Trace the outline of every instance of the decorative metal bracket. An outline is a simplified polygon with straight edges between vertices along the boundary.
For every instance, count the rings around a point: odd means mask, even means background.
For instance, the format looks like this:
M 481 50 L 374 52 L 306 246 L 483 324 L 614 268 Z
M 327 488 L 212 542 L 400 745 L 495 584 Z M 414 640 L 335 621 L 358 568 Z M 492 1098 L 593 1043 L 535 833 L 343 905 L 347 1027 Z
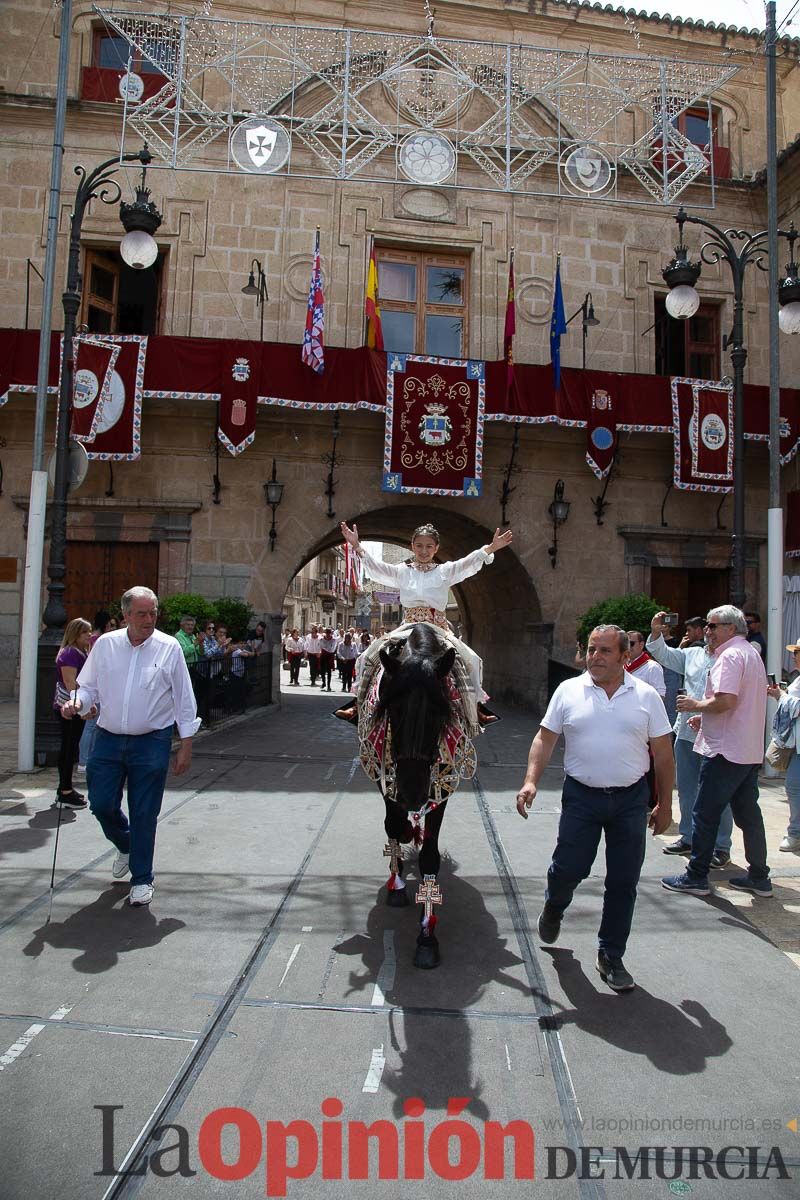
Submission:
M 215 468 L 212 477 L 212 503 L 218 506 L 221 502 L 221 494 L 222 486 L 219 472 L 220 460 L 219 426 L 220 414 L 220 403 L 218 400 L 216 408 L 215 428 L 213 442 L 213 451 L 215 459 Z
M 330 454 L 321 455 L 321 460 L 324 464 L 329 466 L 326 489 L 324 493 L 328 500 L 328 510 L 326 515 L 329 519 L 335 517 L 336 513 L 333 509 L 333 500 L 338 481 L 333 474 L 337 465 L 337 444 L 339 433 L 339 425 L 340 417 L 337 409 L 334 414 L 332 446 Z
M 105 494 L 106 498 L 111 498 L 115 495 L 114 488 L 114 479 L 113 464 L 110 460 L 108 464 L 109 470 L 108 486 L 104 494 Z
M 720 516 L 722 508 L 730 493 L 724 492 L 720 503 L 717 508 L 716 513 L 716 526 L 717 530 L 725 530 L 727 527 L 721 523 Z
M 520 469 L 515 462 L 519 444 L 519 421 L 514 425 L 514 432 L 510 456 L 505 472 L 500 500 L 502 516 L 501 526 L 509 526 L 506 511 L 511 496 L 516 489 L 510 486 L 510 481 L 514 473 L 518 473 Z
M 603 519 L 605 511 L 609 504 L 605 499 L 606 494 L 618 463 L 619 455 L 618 449 L 615 454 L 610 468 L 606 475 L 601 493 L 592 500 L 593 507 L 597 525 L 602 526 L 604 522 Z
M 664 496 L 661 507 L 661 528 L 668 528 L 668 523 L 665 517 L 665 506 L 670 493 L 674 485 L 673 480 L 670 479 L 667 484 L 666 490 Z

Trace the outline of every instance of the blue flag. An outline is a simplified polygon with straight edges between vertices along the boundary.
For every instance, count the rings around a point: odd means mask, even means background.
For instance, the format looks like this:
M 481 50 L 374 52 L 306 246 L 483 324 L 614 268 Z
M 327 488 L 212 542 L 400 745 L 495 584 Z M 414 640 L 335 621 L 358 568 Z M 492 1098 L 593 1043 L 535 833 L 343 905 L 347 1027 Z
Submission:
M 554 391 L 558 391 L 560 387 L 560 337 L 567 331 L 560 274 L 560 258 L 557 263 L 550 331 L 550 339 L 551 361 L 553 367 L 554 381 Z

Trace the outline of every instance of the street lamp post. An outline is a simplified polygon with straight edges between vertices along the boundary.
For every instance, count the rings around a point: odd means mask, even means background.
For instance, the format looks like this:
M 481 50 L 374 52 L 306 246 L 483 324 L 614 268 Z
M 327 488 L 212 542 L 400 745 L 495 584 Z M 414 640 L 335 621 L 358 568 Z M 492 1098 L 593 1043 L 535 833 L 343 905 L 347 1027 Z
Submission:
M 745 604 L 745 498 L 743 382 L 747 353 L 744 340 L 743 315 L 743 286 L 746 269 L 751 263 L 766 272 L 768 230 L 753 234 L 733 228 L 723 230 L 704 218 L 690 215 L 681 207 L 675 218 L 679 228 L 679 243 L 675 248 L 675 256 L 661 273 L 670 290 L 666 300 L 667 311 L 673 318 L 687 320 L 696 314 L 700 301 L 694 286 L 701 272 L 701 261 L 712 266 L 725 260 L 731 272 L 734 301 L 732 331 L 723 337 L 723 350 L 730 347 L 734 378 L 734 474 L 733 479 L 734 513 L 732 541 L 731 601 L 740 608 Z M 790 333 L 795 322 L 800 326 L 800 306 L 790 285 L 796 281 L 797 269 L 793 261 L 788 268 L 790 276 L 793 266 L 795 279 L 782 281 L 779 296 L 782 306 L 781 327 Z M 691 262 L 684 241 L 684 227 L 686 223 L 698 225 L 712 234 L 700 249 L 700 261 Z M 789 231 L 778 230 L 778 235 L 789 239 L 792 249 L 797 233 L 792 226 Z M 785 284 L 788 290 L 781 296 Z
M 585 296 L 583 302 L 567 321 L 567 326 L 580 314 L 582 314 L 582 364 L 584 370 L 586 367 L 586 348 L 588 328 L 599 326 L 600 322 L 596 317 L 594 311 L 591 292 L 588 292 Z
M 273 458 L 271 479 L 264 484 L 265 499 L 267 504 L 272 509 L 272 522 L 269 534 L 270 551 L 274 553 L 277 538 L 276 519 L 276 510 L 281 502 L 284 484 L 277 481 L 276 460 Z
M 266 279 L 262 263 L 253 257 L 247 284 L 241 290 L 244 295 L 256 296 L 256 306 L 260 311 L 260 341 L 263 342 L 264 319 L 264 303 L 269 299 L 267 290 Z
M 49 694 L 56 648 L 60 643 L 67 617 L 64 601 L 66 562 L 67 497 L 69 487 L 69 459 L 73 380 L 73 342 L 82 292 L 80 264 L 82 222 L 89 203 L 94 197 L 107 204 L 114 204 L 121 198 L 121 187 L 113 175 L 120 163 L 139 161 L 145 169 L 152 159 L 146 146 L 141 151 L 106 160 L 88 174 L 82 166 L 75 166 L 75 174 L 80 178 L 71 219 L 66 284 L 62 299 L 64 315 L 64 351 L 59 393 L 48 571 L 48 599 L 43 615 L 44 628 L 39 643 L 37 702 L 37 723 L 44 734 L 51 721 Z M 127 232 L 119 250 L 129 266 L 141 270 L 155 261 L 158 251 L 152 235 L 161 223 L 161 216 L 149 199 L 143 173 L 135 204 L 121 204 L 119 215 Z M 57 744 L 57 737 L 45 740 Z

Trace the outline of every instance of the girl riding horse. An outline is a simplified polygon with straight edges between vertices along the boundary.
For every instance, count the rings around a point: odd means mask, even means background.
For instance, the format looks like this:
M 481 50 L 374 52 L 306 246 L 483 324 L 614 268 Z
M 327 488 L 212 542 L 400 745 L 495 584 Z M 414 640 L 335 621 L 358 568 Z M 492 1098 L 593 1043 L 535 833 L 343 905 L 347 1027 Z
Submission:
M 404 620 L 399 627 L 385 637 L 375 639 L 364 656 L 361 679 L 367 685 L 381 650 L 390 642 L 405 641 L 413 623 L 423 622 L 433 625 L 447 645 L 454 647 L 464 666 L 467 685 L 462 696 L 466 717 L 473 732 L 498 719 L 484 704 L 488 697 L 482 686 L 482 661 L 474 651 L 452 633 L 445 614 L 448 592 L 451 587 L 475 574 L 492 561 L 495 553 L 511 545 L 513 532 L 496 530 L 491 542 L 459 560 L 442 563 L 434 561 L 440 546 L 439 533 L 431 523 L 416 528 L 411 539 L 412 560 L 401 564 L 389 564 L 376 559 L 361 545 L 356 524 L 351 528 L 341 522 L 342 538 L 361 556 L 368 578 L 399 591 Z M 357 720 L 357 705 L 352 705 L 338 709 L 336 715 L 348 720 Z M 364 700 L 360 687 L 358 704 Z

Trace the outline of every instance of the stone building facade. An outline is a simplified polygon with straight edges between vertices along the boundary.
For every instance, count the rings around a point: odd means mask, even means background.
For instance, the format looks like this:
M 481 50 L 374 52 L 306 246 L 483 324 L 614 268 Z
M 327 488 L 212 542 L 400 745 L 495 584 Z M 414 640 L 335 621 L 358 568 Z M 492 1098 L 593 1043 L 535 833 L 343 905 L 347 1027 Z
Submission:
M 547 363 L 555 258 L 559 254 L 567 315 L 590 293 L 600 325 L 586 331 L 587 369 L 652 375 L 660 366 L 655 304 L 666 292 L 660 272 L 673 253 L 675 207 L 643 203 L 623 179 L 616 200 L 603 202 L 472 187 L 422 186 L 406 182 L 158 169 L 147 178 L 163 216 L 155 301 L 132 297 L 147 308 L 150 332 L 191 337 L 258 339 L 260 311 L 242 290 L 255 257 L 263 264 L 269 297 L 262 312 L 264 341 L 301 345 L 314 232 L 319 225 L 325 287 L 327 344 L 348 347 L 363 345 L 366 268 L 372 241 L 392 260 L 427 253 L 463 265 L 466 294 L 462 350 L 473 360 L 501 358 L 510 250 L 514 247 L 517 303 L 515 361 Z M 430 516 L 441 529 L 445 556 L 464 554 L 489 539 L 501 520 L 500 496 L 514 436 L 510 424 L 487 425 L 483 494 L 478 500 L 388 495 L 380 490 L 384 418 L 372 412 L 342 412 L 332 519 L 323 459 L 332 446 L 330 414 L 277 407 L 260 408 L 254 443 L 236 459 L 222 452 L 215 497 L 214 405 L 148 398 L 143 414 L 141 459 L 113 465 L 96 462 L 70 504 L 68 536 L 93 563 L 106 546 L 108 587 L 115 586 L 129 559 L 114 559 L 113 546 L 128 547 L 134 564 L 146 563 L 161 593 L 198 589 L 210 596 L 243 593 L 259 614 L 273 614 L 276 629 L 286 600 L 296 624 L 302 607 L 291 583 L 311 560 L 339 545 L 338 520 L 357 518 L 362 536 L 393 541 Z M 577 618 L 592 602 L 630 590 L 701 597 L 721 584 L 729 564 L 731 503 L 715 495 L 671 491 L 673 441 L 664 435 L 624 432 L 601 523 L 594 502 L 603 489 L 585 464 L 585 432 L 559 425 L 522 426 L 506 517 L 515 531 L 514 547 L 457 592 L 466 633 L 485 660 L 489 691 L 529 703 L 543 702 L 549 658 L 571 662 Z M 757 34 L 674 20 L 626 16 L 598 5 L 438 0 L 435 36 L 598 52 L 700 59 L 740 68 L 712 97 L 714 137 L 727 178 L 699 179 L 681 199 L 708 210 L 716 225 L 753 229 L 765 227 L 765 73 Z M 0 273 L 0 328 L 37 327 L 42 314 L 38 281 L 28 266 L 43 267 L 59 16 L 44 0 L 6 0 L 0 64 Z M 0 505 L 0 689 L 13 689 L 25 550 L 24 536 L 34 415 L 33 397 L 12 395 L 0 412 L 4 475 Z M 123 108 L 118 100 L 88 98 L 105 27 L 90 4 L 77 0 L 74 11 L 56 296 L 63 286 L 74 164 L 92 165 L 116 152 Z M 748 448 L 747 600 L 764 608 L 767 458 L 762 447 Z M 747 381 L 764 384 L 768 378 L 766 277 L 752 271 L 746 282 Z M 276 3 L 269 19 L 380 31 L 381 18 L 369 4 L 299 4 L 287 16 Z M 787 39 L 778 46 L 778 145 L 790 147 L 800 125 L 800 90 L 795 69 L 800 43 Z M 717 313 L 712 351 L 720 374 L 730 372 L 721 337 L 731 324 L 731 287 L 723 268 L 705 267 L 697 289 Z M 83 251 L 114 267 L 120 233 L 116 210 L 94 203 L 82 227 Z M 780 165 L 780 225 L 797 212 L 799 156 L 788 149 Z M 268 550 L 271 515 L 262 495 L 273 458 L 285 488 L 277 514 L 275 551 Z M 548 510 L 559 478 L 572 505 L 552 563 L 553 524 Z M 406 5 L 392 13 L 398 32 L 426 34 L 421 6 Z M 261 5 L 214 3 L 214 15 L 235 20 L 263 19 Z M 580 319 L 562 340 L 562 365 L 582 366 Z M 796 342 L 782 338 L 782 382 L 793 386 L 800 360 Z M 784 472 L 787 488 L 797 488 L 797 459 Z M 172 5 L 190 18 L 197 5 Z

